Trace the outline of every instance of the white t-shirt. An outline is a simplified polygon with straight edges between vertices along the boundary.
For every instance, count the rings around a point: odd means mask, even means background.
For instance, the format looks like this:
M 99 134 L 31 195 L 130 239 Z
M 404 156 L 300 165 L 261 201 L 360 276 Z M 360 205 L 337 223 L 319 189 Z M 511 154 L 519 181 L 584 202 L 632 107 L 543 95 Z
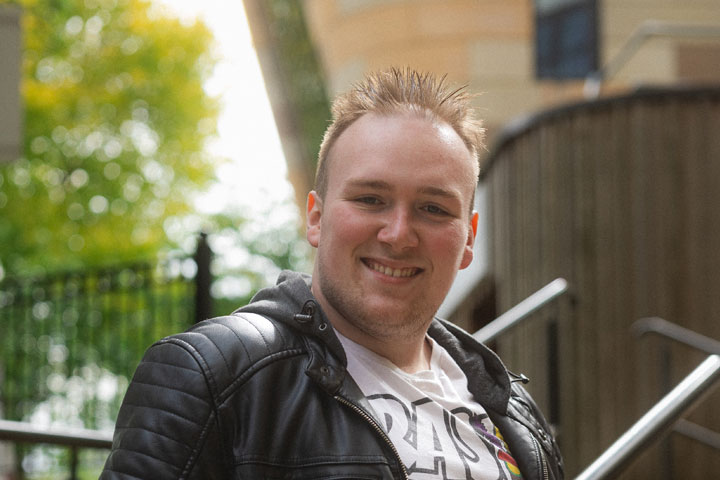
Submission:
M 428 337 L 432 346 L 431 369 L 410 374 L 400 369 L 387 359 L 337 333 L 347 355 L 349 372 L 369 401 L 376 419 L 396 447 L 412 480 L 500 479 L 515 480 L 521 478 L 518 468 L 501 436 L 488 417 L 484 408 L 474 400 L 467 388 L 467 378 L 445 349 Z

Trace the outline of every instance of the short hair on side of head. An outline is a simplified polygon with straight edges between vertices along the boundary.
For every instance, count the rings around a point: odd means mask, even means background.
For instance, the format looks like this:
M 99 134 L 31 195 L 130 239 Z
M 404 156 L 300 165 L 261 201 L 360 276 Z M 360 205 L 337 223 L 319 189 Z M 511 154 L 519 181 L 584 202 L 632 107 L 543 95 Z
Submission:
M 467 86 L 452 87 L 447 83 L 445 75 L 439 78 L 430 73 L 422 73 L 407 67 L 403 68 L 393 68 L 371 73 L 345 93 L 336 98 L 332 106 L 332 122 L 325 132 L 319 152 L 315 183 L 315 189 L 323 199 L 328 187 L 328 156 L 332 147 L 341 134 L 354 122 L 367 113 L 389 114 L 398 113 L 415 113 L 444 121 L 452 127 L 465 144 L 474 159 L 473 166 L 476 178 L 479 172 L 479 152 L 484 146 L 484 129 L 481 120 L 475 117 L 475 112 L 471 105 L 472 95 L 467 92 Z

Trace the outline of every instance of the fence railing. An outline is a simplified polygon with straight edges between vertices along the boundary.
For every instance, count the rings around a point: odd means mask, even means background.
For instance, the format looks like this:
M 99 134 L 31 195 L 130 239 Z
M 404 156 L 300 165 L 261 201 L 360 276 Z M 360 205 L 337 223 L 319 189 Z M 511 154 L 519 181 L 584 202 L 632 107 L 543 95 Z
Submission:
M 82 448 L 110 449 L 112 445 L 112 433 L 92 430 L 63 428 L 42 429 L 32 424 L 25 422 L 17 422 L 5 420 L 0 420 L 0 439 L 16 443 L 45 444 L 70 447 L 70 458 L 68 468 L 70 474 L 69 479 L 74 480 L 78 479 L 78 450 Z
M 4 369 L 1 398 L 5 417 L 14 420 L 27 419 L 37 404 L 70 388 L 101 382 L 105 377 L 118 376 L 129 378 L 142 355 L 152 341 L 170 333 L 187 328 L 194 320 L 194 292 L 192 277 L 184 277 L 181 272 L 165 272 L 152 264 L 136 264 L 91 271 L 71 272 L 30 279 L 8 279 L 0 285 L 0 323 L 3 333 L 0 343 L 0 364 Z M 91 412 L 86 412 L 88 421 L 95 417 Z M 91 399 L 86 406 L 93 409 Z M 105 392 L 95 392 L 102 398 Z
M 186 329 L 198 320 L 210 316 L 210 250 L 203 235 L 194 258 L 175 258 L 156 263 L 136 263 L 79 271 L 70 271 L 32 278 L 6 278 L 0 284 L 0 416 L 7 420 L 35 423 L 39 420 L 56 424 L 76 424 L 79 418 L 88 429 L 111 429 L 128 381 L 146 349 L 157 339 Z M 19 464 L 28 451 L 28 447 L 18 445 L 15 457 Z

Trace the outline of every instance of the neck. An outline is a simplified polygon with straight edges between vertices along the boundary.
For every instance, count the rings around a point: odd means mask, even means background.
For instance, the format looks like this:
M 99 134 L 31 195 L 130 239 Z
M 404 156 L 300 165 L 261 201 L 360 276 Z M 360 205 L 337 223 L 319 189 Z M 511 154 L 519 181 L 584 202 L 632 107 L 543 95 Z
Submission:
M 432 348 L 424 332 L 420 335 L 409 338 L 398 338 L 386 337 L 380 338 L 366 333 L 351 324 L 336 317 L 335 319 L 330 318 L 334 328 L 345 337 L 383 357 L 405 372 L 412 373 L 430 369 L 430 363 Z
M 412 331 L 395 331 L 391 328 L 375 331 L 365 328 L 348 319 L 339 312 L 327 300 L 315 283 L 312 283 L 311 290 L 316 299 L 323 309 L 333 327 L 345 337 L 387 359 L 404 371 L 411 373 L 430 369 L 430 361 L 432 350 L 431 344 L 426 338 L 427 330 L 432 319 L 428 319 L 424 324 L 415 326 Z

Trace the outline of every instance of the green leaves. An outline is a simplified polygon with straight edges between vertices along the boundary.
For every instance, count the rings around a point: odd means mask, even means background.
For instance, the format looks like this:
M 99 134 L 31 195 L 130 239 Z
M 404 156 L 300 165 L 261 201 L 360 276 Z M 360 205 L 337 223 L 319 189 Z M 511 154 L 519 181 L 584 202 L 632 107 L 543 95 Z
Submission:
M 6 273 L 25 274 L 83 265 L 147 257 L 172 244 L 162 226 L 167 219 L 190 212 L 193 195 L 202 190 L 213 177 L 214 165 L 220 162 L 204 152 L 205 142 L 215 134 L 219 103 L 205 93 L 202 86 L 213 69 L 212 36 L 203 24 L 184 25 L 175 19 L 159 16 L 149 3 L 139 0 L 20 0 L 24 10 L 23 25 L 24 56 L 22 90 L 25 109 L 23 158 L 0 168 L 0 265 Z

